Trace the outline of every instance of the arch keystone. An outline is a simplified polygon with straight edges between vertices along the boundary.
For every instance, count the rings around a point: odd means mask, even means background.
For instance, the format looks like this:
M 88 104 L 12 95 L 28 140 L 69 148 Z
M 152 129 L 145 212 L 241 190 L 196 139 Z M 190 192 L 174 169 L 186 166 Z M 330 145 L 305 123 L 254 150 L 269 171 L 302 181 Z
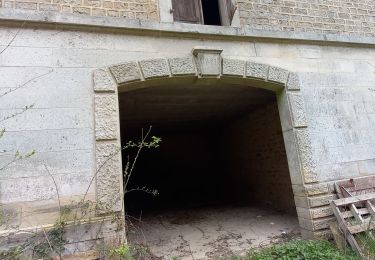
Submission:
M 208 76 L 220 77 L 221 73 L 221 54 L 223 50 L 221 49 L 209 47 L 194 47 L 192 52 L 196 62 L 199 75 L 203 77 Z

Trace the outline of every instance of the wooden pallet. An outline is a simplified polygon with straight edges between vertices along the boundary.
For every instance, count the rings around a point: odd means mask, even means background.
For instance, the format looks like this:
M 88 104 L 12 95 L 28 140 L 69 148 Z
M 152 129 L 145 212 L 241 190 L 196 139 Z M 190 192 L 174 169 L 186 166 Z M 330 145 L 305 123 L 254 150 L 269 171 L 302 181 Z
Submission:
M 334 200 L 330 202 L 333 212 L 337 219 L 339 227 L 348 242 L 353 249 L 355 251 L 361 256 L 363 256 L 363 253 L 356 240 L 354 235 L 363 232 L 375 229 L 375 207 L 372 201 L 375 201 L 375 193 L 367 193 L 361 195 Z
M 340 181 L 336 182 L 334 186 L 339 198 L 343 198 L 361 195 L 364 194 L 371 193 L 375 192 L 375 176 L 366 176 L 368 177 L 364 177 L 347 180 Z

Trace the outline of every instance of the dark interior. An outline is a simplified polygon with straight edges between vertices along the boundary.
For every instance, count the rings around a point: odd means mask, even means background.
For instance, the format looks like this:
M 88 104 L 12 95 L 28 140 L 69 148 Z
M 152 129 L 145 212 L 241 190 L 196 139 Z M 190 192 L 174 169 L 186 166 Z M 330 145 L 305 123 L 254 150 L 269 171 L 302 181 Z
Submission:
M 219 5 L 218 0 L 201 0 L 202 6 L 203 16 L 204 20 L 204 24 L 209 25 L 220 25 L 222 24 L 221 21 Z
M 203 207 L 224 204 L 246 204 L 266 206 L 283 211 L 291 212 L 295 211 L 292 191 L 277 107 L 276 98 L 273 92 L 245 86 L 218 86 L 214 89 L 206 86 L 162 86 L 143 89 L 119 94 L 122 144 L 129 140 L 138 141 L 141 137 L 141 129 L 147 130 L 152 124 L 151 134 L 162 138 L 161 146 L 156 149 L 143 149 L 127 189 L 142 187 L 158 190 L 159 195 L 155 196 L 142 192 L 131 192 L 125 195 L 126 213 L 136 215 L 173 209 Z M 136 149 L 123 153 L 124 168 L 128 157 L 134 158 Z

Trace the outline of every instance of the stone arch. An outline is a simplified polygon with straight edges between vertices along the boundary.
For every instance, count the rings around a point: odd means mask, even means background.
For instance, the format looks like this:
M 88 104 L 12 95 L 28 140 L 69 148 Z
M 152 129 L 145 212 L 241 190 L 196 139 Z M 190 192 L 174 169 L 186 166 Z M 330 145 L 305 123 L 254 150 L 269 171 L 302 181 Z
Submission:
M 95 150 L 96 176 L 96 198 L 101 208 L 101 213 L 123 210 L 122 193 L 122 170 L 120 148 L 120 135 L 118 101 L 118 93 L 128 91 L 155 86 L 170 81 L 182 79 L 196 81 L 203 80 L 215 82 L 219 81 L 264 88 L 276 92 L 279 111 L 288 161 L 289 170 L 295 196 L 300 196 L 296 201 L 297 211 L 301 226 L 310 232 L 315 230 L 314 225 L 314 218 L 321 217 L 318 212 L 315 216 L 308 196 L 320 195 L 328 192 L 327 185 L 319 184 L 315 168 L 315 162 L 313 158 L 310 136 L 306 118 L 303 98 L 300 92 L 300 80 L 297 74 L 281 68 L 248 60 L 223 58 L 221 54 L 222 50 L 210 48 L 194 48 L 192 54 L 184 57 L 148 59 L 137 61 L 129 61 L 93 71 L 94 99 Z M 318 206 L 325 205 L 329 202 L 319 204 Z

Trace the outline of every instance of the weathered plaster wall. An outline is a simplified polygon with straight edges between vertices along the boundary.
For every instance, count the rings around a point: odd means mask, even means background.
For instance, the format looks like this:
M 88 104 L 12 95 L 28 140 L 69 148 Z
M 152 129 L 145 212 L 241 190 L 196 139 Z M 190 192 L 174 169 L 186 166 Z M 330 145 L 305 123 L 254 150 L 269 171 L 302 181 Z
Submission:
M 119 1 L 113 0 L 73 0 L 71 1 L 65 0 L 3 0 L 0 3 L 0 7 L 9 8 L 43 11 L 50 11 L 66 13 L 72 13 L 95 16 L 121 17 L 134 19 L 149 20 L 159 20 L 158 0 L 123 0 Z
M 343 34 L 358 33 L 370 36 L 375 36 L 375 2 L 371 0 L 342 0 L 326 1 L 288 0 L 238 0 L 238 5 L 240 13 L 241 24 L 247 26 L 258 29 L 293 31 L 306 31 L 322 33 L 336 33 Z

